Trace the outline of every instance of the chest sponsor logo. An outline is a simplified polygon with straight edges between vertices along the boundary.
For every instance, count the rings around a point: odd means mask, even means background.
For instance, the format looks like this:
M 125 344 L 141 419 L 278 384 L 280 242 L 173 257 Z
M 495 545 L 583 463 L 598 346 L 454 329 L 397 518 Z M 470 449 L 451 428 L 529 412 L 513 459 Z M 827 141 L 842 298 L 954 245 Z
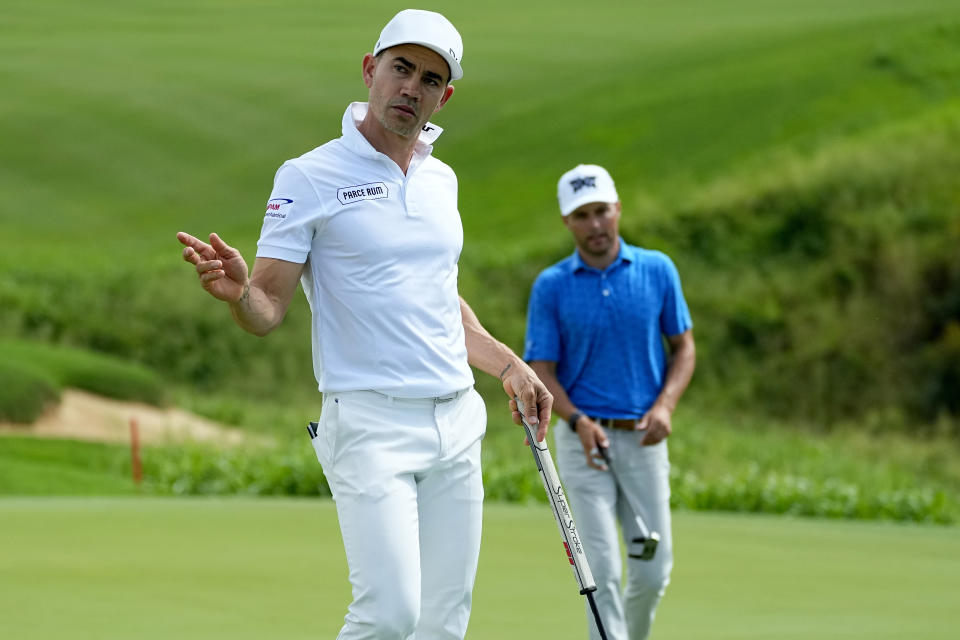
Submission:
M 341 188 L 337 190 L 337 196 L 340 204 L 345 205 L 362 200 L 371 200 L 388 198 L 388 189 L 385 183 L 381 182 L 377 182 Z
M 286 219 L 286 206 L 292 204 L 294 200 L 287 198 L 274 198 L 268 201 L 265 217 L 271 218 Z

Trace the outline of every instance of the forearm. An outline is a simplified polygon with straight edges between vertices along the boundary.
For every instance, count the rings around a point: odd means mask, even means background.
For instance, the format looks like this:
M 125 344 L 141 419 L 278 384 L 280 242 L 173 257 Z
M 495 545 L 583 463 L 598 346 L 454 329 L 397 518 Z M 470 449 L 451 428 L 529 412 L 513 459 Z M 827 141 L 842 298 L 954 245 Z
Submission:
M 486 373 L 502 379 L 510 371 L 520 366 L 526 366 L 522 359 L 503 343 L 497 340 L 481 325 L 478 318 L 466 302 L 461 297 L 460 304 L 469 364 Z
M 537 425 L 536 440 L 543 441 L 549 425 L 553 399 L 543 382 L 539 380 L 532 369 L 508 347 L 494 338 L 482 326 L 470 306 L 460 297 L 461 313 L 469 364 L 500 379 L 504 390 L 510 400 L 515 422 L 520 425 L 520 414 L 517 410 L 518 406 L 523 405 L 528 424 Z
M 688 386 L 694 372 L 696 356 L 694 343 L 691 339 L 682 343 L 674 352 L 667 370 L 664 384 L 655 404 L 666 408 L 670 413 L 674 411 L 680 399 Z
M 246 331 L 261 337 L 267 334 L 280 324 L 285 314 L 286 309 L 264 291 L 248 281 L 244 287 L 242 295 L 237 301 L 228 303 L 232 315 L 237 325 Z

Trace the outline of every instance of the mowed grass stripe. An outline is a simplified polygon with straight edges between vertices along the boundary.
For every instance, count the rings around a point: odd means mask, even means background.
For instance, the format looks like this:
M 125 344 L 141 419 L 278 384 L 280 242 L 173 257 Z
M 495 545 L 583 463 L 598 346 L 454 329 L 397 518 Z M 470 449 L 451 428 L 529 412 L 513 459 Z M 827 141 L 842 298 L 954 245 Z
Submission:
M 333 502 L 308 500 L 0 499 L 0 633 L 25 640 L 54 637 L 68 632 L 72 638 L 301 638 L 334 637 L 350 597 Z M 661 607 L 656 629 L 658 639 L 737 638 L 801 639 L 954 638 L 957 620 L 954 602 L 960 565 L 960 536 L 957 529 L 690 513 L 676 513 L 677 562 L 673 582 Z M 488 505 L 470 639 L 583 638 L 583 602 L 564 557 L 551 515 L 545 506 Z
M 441 6 L 465 34 L 467 75 L 437 121 L 446 131 L 435 152 L 459 171 L 468 258 L 476 251 L 496 252 L 503 243 L 503 228 L 523 212 L 523 230 L 509 242 L 530 246 L 561 234 L 552 200 L 556 176 L 582 159 L 610 165 L 628 208 L 645 193 L 668 198 L 747 160 L 783 148 L 811 149 L 834 137 L 867 130 L 887 121 L 909 118 L 959 94 L 952 30 L 960 20 L 960 10 L 952 0 L 860 0 L 852 3 L 744 0 L 716 3 L 701 1 L 670 3 L 595 3 L 587 11 L 573 1 Z M 142 2 L 134 6 L 114 0 L 85 3 L 83 12 L 63 0 L 45 2 L 43 11 L 22 0 L 7 6 L 0 30 L 0 77 L 5 89 L 0 122 L 0 190 L 9 195 L 0 206 L 0 232 L 21 239 L 7 252 L 40 265 L 100 252 L 99 234 L 109 233 L 117 244 L 136 241 L 140 255 L 169 252 L 169 232 L 182 227 L 220 230 L 249 254 L 277 166 L 336 135 L 345 104 L 366 94 L 359 75 L 360 56 L 372 47 L 378 29 L 397 8 L 389 2 L 366 3 L 363 11 L 333 3 Z M 45 215 L 22 215 L 24 205 Z M 887 66 L 871 65 L 879 54 Z

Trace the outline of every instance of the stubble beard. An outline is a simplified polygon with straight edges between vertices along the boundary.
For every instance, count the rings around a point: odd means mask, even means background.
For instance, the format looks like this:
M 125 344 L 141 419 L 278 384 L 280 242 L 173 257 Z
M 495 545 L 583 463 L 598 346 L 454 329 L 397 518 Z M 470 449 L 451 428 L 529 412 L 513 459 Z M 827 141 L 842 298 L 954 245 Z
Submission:
M 589 255 L 600 258 L 606 256 L 611 250 L 614 244 L 608 234 L 603 234 L 602 236 L 605 241 L 602 244 L 594 245 L 589 238 L 584 240 L 579 247 Z
M 386 130 L 399 136 L 406 138 L 418 133 L 422 125 L 419 120 L 416 106 L 412 105 L 405 101 L 401 100 L 386 104 L 384 108 L 380 113 L 378 119 L 382 127 Z M 400 104 L 408 106 L 415 111 L 414 122 L 401 121 L 397 116 L 392 117 L 392 107 Z

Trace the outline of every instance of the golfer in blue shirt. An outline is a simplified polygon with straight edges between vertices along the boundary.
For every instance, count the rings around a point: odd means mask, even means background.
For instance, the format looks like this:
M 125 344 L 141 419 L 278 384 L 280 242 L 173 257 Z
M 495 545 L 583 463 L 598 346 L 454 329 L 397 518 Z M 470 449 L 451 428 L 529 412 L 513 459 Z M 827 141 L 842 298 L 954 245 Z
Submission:
M 675 265 L 664 253 L 628 245 L 618 234 L 621 205 L 612 179 L 606 170 L 596 165 L 580 165 L 560 177 L 558 195 L 563 222 L 576 241 L 574 254 L 544 270 L 534 283 L 529 305 L 525 358 L 554 396 L 553 411 L 559 418 L 554 434 L 558 468 L 584 541 L 586 554 L 598 587 L 596 598 L 609 640 L 641 640 L 648 637 L 656 608 L 668 584 L 673 562 L 669 500 L 669 463 L 666 439 L 672 431 L 671 416 L 695 369 L 695 348 L 691 319 Z M 653 559 L 641 559 L 631 552 L 643 534 L 643 525 L 661 536 Z M 619 520 L 628 554 L 625 587 L 621 588 L 622 561 L 617 526 Z M 587 614 L 591 638 L 600 638 L 591 615 Z M 605 448 L 610 465 L 599 454 Z

